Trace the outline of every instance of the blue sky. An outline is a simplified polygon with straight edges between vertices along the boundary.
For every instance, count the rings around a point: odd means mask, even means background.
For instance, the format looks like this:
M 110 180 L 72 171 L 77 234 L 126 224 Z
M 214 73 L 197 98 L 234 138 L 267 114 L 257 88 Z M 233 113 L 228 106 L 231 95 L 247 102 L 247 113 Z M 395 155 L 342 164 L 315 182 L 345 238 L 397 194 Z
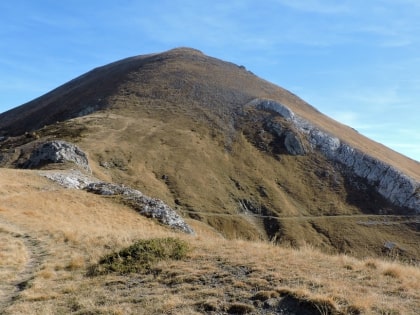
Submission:
M 292 91 L 325 114 L 356 129 L 361 133 L 420 162 L 420 0 L 232 0 L 228 1 L 172 0 L 139 1 L 129 0 L 114 1 L 78 0 L 59 1 L 37 0 L 15 0 L 0 2 L 0 112 L 16 107 L 96 67 L 130 56 L 162 51 L 181 46 L 197 48 L 206 54 L 242 65 L 259 76 Z

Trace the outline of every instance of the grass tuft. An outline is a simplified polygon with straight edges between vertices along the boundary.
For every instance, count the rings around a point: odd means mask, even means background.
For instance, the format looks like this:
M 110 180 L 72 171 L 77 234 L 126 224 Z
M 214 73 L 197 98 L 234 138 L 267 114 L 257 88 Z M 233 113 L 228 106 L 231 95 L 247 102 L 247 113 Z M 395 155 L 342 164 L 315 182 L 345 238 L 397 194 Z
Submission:
M 186 257 L 188 250 L 188 246 L 186 242 L 176 238 L 169 237 L 167 238 L 157 238 L 137 241 L 132 245 L 118 252 L 107 255 L 101 259 L 98 264 L 91 266 L 88 270 L 88 275 L 92 276 L 106 274 L 115 272 L 120 274 L 137 273 L 150 272 L 154 265 L 159 261 L 172 259 L 173 260 L 180 260 Z
M 401 276 L 401 272 L 399 268 L 397 267 L 388 267 L 383 271 L 383 275 L 393 278 L 400 278 Z

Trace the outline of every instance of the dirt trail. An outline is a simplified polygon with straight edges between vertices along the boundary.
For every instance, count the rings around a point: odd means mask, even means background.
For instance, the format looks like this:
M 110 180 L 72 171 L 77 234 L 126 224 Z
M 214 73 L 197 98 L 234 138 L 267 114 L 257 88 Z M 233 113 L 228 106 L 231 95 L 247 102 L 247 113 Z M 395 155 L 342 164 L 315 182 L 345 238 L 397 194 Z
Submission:
M 22 251 L 25 252 L 26 259 L 12 268 L 0 264 L 0 272 L 5 271 L 10 273 L 14 272 L 17 274 L 7 276 L 5 280 L 0 282 L 0 314 L 1 314 L 18 299 L 20 294 L 29 286 L 36 273 L 40 268 L 43 262 L 47 252 L 43 244 L 37 239 L 26 232 L 21 227 L 6 221 L 0 216 L 0 237 L 11 242 L 15 241 L 15 242 L 23 245 Z M 0 254 L 4 249 L 0 247 Z

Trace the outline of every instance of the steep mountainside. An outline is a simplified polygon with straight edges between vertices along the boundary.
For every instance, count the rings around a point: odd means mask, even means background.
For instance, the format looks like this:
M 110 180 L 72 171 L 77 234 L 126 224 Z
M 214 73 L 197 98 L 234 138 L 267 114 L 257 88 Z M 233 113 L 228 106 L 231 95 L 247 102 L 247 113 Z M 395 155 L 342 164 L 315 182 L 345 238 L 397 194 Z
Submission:
M 32 151 L 45 141 L 55 139 L 76 143 L 87 154 L 93 174 L 102 180 L 128 185 L 149 195 L 161 199 L 183 216 L 202 221 L 219 231 L 226 237 L 269 240 L 293 246 L 309 243 L 329 251 L 347 252 L 362 256 L 369 255 L 397 254 L 405 260 L 420 259 L 419 241 L 420 185 L 420 164 L 362 136 L 358 132 L 327 117 L 291 93 L 259 78 L 241 66 L 209 57 L 196 50 L 181 48 L 162 53 L 129 58 L 93 70 L 37 99 L 0 115 L 0 165 L 7 167 L 25 167 Z M 392 243 L 392 251 L 386 246 Z

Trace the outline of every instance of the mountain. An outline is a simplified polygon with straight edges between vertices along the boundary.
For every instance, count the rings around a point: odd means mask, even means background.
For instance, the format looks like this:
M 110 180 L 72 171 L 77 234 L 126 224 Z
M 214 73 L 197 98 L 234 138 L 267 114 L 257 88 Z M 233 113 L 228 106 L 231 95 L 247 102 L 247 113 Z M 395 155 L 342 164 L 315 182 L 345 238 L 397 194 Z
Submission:
M 308 243 L 330 252 L 351 252 L 361 256 L 372 254 L 381 256 L 385 240 L 404 248 L 400 254 L 408 259 L 419 259 L 420 251 L 412 239 L 418 239 L 418 223 L 412 222 L 420 212 L 420 164 L 395 152 L 324 115 L 295 95 L 256 76 L 244 67 L 210 57 L 195 49 L 179 48 L 162 53 L 131 57 L 93 70 L 28 103 L 0 115 L 1 165 L 5 167 L 28 167 L 25 162 L 36 147 L 48 140 L 64 140 L 76 144 L 87 154 L 93 174 L 102 180 L 127 185 L 165 202 L 182 216 L 204 222 L 228 238 L 261 239 L 292 246 L 299 246 Z
M 417 314 L 420 301 L 420 221 L 420 165 L 322 114 L 297 96 L 256 76 L 244 67 L 210 57 L 191 48 L 178 48 L 166 52 L 128 58 L 93 70 L 28 103 L 0 115 L 0 314 L 290 314 Z

